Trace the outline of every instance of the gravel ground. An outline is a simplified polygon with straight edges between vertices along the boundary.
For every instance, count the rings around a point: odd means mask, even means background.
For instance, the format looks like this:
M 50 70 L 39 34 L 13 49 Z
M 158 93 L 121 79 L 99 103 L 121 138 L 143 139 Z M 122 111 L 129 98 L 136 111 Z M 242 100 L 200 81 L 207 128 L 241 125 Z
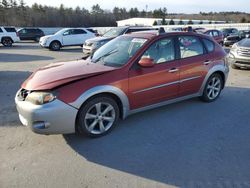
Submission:
M 250 187 L 250 102 L 250 70 L 231 70 L 226 87 L 217 101 L 208 104 L 195 99 L 136 114 L 127 118 L 125 121 L 121 121 L 111 134 L 97 139 L 91 139 L 74 135 L 62 135 L 46 136 L 34 134 L 27 128 L 21 125 L 18 119 L 14 101 L 14 96 L 21 83 L 37 68 L 52 62 L 62 61 L 81 58 L 81 48 L 66 48 L 59 52 L 53 52 L 40 48 L 36 43 L 17 44 L 12 48 L 6 48 L 0 47 L 0 159 L 0 187 L 23 187 L 27 188 L 40 187 L 84 187 L 88 188 L 139 187 L 153 188 L 170 187 L 184 187 L 239 188 Z

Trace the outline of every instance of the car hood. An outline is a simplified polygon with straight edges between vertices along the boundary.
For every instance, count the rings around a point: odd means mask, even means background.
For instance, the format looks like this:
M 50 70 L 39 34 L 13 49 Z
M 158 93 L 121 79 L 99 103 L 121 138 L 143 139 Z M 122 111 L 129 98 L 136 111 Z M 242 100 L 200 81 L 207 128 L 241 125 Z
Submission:
M 42 37 L 39 39 L 45 40 L 43 39 L 47 39 L 53 36 L 54 35 L 47 35 Z
M 100 64 L 91 63 L 90 61 L 82 60 L 76 60 L 78 61 L 63 62 L 57 63 L 53 63 L 49 65 L 39 69 L 35 72 L 22 84 L 22 88 L 26 89 L 27 90 L 47 90 L 52 89 L 61 85 L 74 81 L 89 77 L 94 76 L 108 72 L 116 69 L 117 68 L 105 66 Z
M 243 47 L 250 48 L 250 39 L 246 38 L 248 39 L 245 39 L 241 40 L 238 44 L 238 46 Z
M 98 36 L 100 37 L 95 37 L 87 40 L 85 41 L 89 43 L 100 42 L 110 40 L 111 40 L 116 37 L 108 37 Z
M 230 35 L 225 38 L 228 40 L 235 40 L 239 39 L 239 36 L 237 35 Z

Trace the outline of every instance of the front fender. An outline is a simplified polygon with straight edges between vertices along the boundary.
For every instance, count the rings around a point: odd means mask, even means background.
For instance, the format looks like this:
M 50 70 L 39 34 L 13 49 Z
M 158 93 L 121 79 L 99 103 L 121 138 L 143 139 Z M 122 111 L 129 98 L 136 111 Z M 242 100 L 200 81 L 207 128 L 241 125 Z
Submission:
M 109 85 L 103 85 L 101 86 L 97 86 L 90 89 L 86 91 L 81 95 L 80 96 L 77 100 L 72 103 L 70 103 L 70 105 L 78 109 L 80 109 L 80 108 L 84 102 L 86 102 L 89 98 L 94 96 L 98 94 L 106 93 L 110 93 L 116 95 L 120 100 L 122 104 L 123 116 L 123 120 L 126 116 L 127 117 L 130 107 L 129 105 L 129 101 L 127 95 L 120 89 L 116 87 Z

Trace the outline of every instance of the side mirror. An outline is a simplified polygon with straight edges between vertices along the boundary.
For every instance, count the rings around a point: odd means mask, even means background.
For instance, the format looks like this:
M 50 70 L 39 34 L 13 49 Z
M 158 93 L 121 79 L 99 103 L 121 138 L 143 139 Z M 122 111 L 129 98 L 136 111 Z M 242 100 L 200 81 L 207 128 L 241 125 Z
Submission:
M 154 65 L 154 60 L 151 58 L 146 57 L 142 57 L 139 62 L 139 65 L 142 67 L 146 67 L 144 68 L 149 67 L 153 67 Z

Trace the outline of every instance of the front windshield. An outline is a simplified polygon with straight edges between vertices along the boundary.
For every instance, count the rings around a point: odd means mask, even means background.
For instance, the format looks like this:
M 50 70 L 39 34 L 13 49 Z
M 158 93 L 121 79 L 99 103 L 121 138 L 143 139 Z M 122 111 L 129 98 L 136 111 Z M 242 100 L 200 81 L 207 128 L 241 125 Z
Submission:
M 114 28 L 109 30 L 105 33 L 104 34 L 103 36 L 106 37 L 116 37 L 120 35 L 121 35 L 124 30 L 124 28 Z
M 112 40 L 100 48 L 96 51 L 91 59 L 92 62 L 97 63 L 103 64 L 109 66 L 120 67 L 127 63 L 130 58 L 134 56 L 134 54 L 144 45 L 147 40 L 148 39 L 140 38 L 136 38 L 128 36 L 121 36 L 117 38 Z
M 61 34 L 68 30 L 69 29 L 62 29 L 58 31 L 53 35 Z

